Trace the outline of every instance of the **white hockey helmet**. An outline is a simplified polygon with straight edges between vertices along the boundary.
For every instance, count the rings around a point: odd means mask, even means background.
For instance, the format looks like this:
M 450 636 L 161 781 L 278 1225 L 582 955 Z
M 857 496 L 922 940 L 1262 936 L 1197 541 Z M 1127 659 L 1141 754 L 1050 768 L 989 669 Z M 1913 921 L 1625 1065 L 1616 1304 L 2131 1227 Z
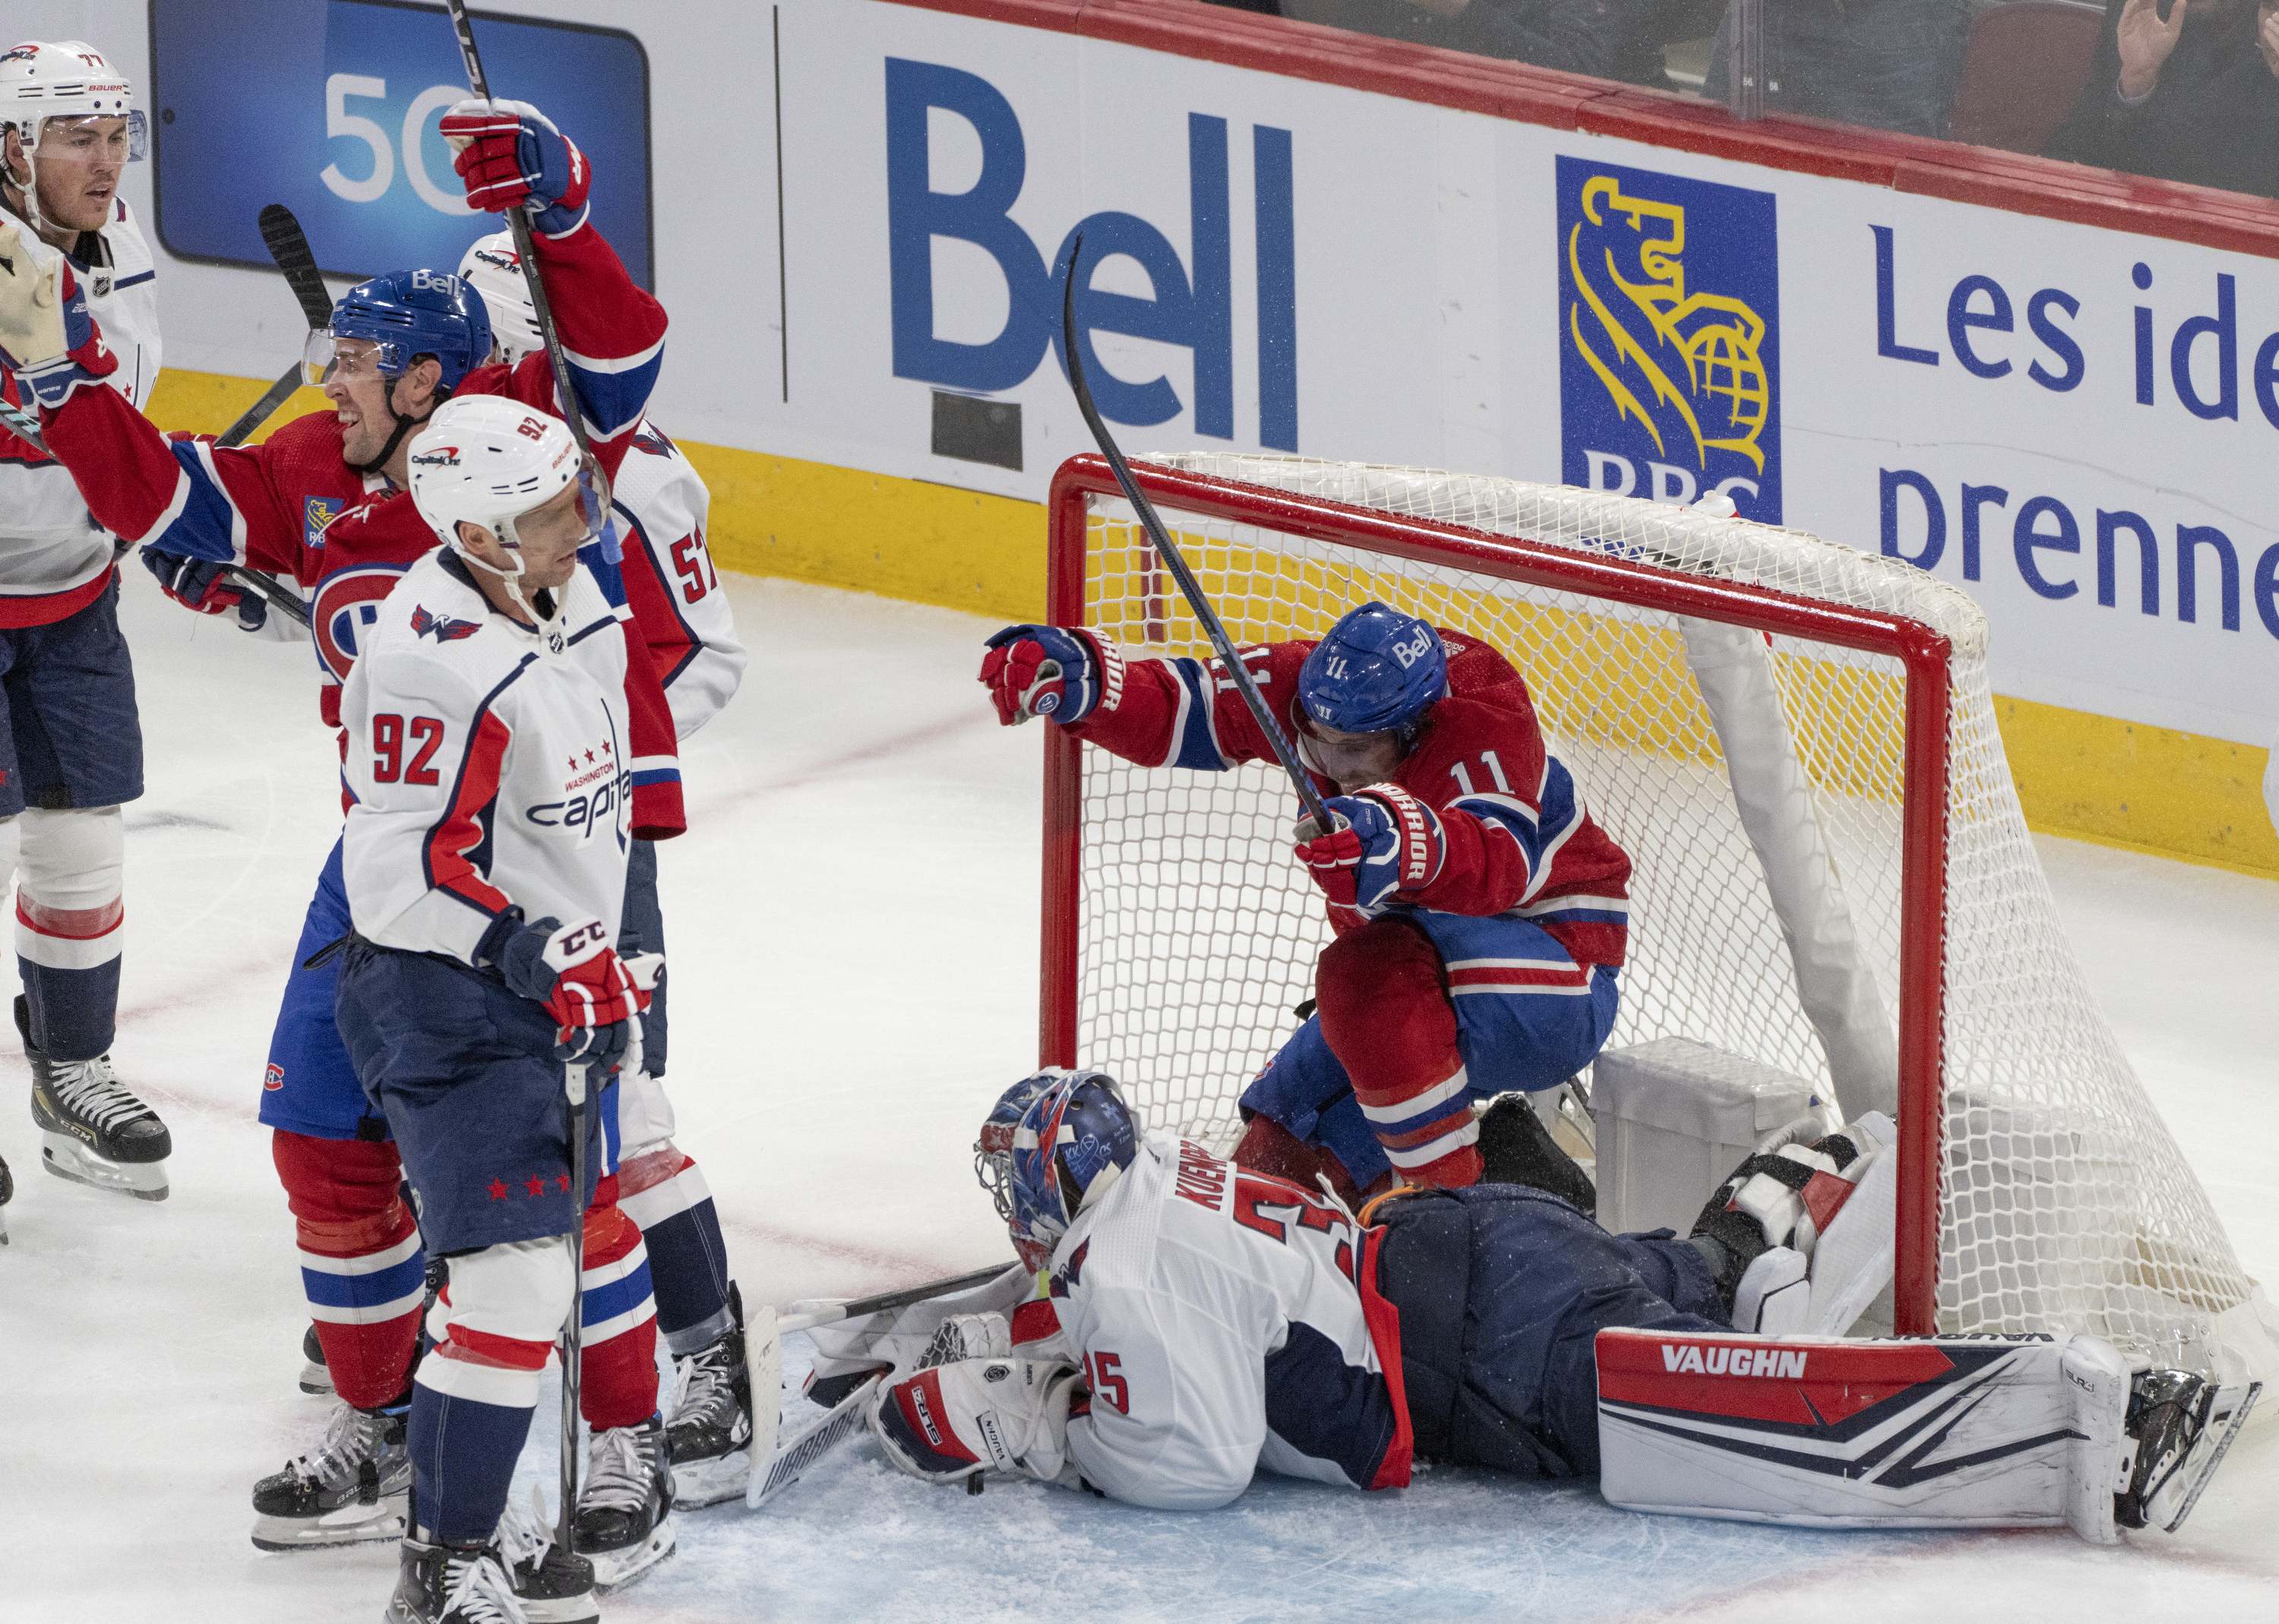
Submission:
M 458 266 L 458 275 L 480 292 L 491 318 L 493 339 L 498 360 L 510 366 L 545 347 L 511 233 L 503 231 L 480 239 L 466 250 Z
M 23 190 L 26 209 L 35 228 L 42 225 L 36 192 L 36 165 L 39 150 L 52 125 L 118 117 L 126 120 L 129 162 L 142 160 L 148 151 L 148 126 L 144 114 L 134 106 L 131 81 L 93 47 L 81 41 L 27 41 L 0 53 L 0 128 L 13 129 L 19 137 L 30 175 L 9 178 Z

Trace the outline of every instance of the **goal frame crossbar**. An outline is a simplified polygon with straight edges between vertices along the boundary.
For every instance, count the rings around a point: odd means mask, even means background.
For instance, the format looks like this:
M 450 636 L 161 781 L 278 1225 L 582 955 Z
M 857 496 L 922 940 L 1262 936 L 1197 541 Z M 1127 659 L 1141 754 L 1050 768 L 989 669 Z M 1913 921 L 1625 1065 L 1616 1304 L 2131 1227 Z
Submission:
M 1747 583 L 1704 577 L 1642 563 L 1136 462 L 1130 470 L 1140 490 L 1166 514 L 1266 528 L 1311 541 L 1367 548 L 1408 562 L 1446 565 L 1537 588 L 1577 594 L 1626 606 L 1822 642 L 1897 661 L 1903 672 L 1905 718 L 1898 1025 L 1899 1161 L 1893 1286 L 1894 1330 L 1905 1336 L 1936 1332 L 1941 1175 L 1947 824 L 1952 647 L 1947 636 L 1909 617 L 1817 601 Z M 1078 1062 L 1083 744 L 1056 725 L 1045 738 L 1040 1065 L 1071 1067 Z M 1047 501 L 1047 621 L 1059 626 L 1085 624 L 1086 561 L 1093 499 L 1123 494 L 1108 462 L 1086 453 L 1065 460 L 1054 474 Z

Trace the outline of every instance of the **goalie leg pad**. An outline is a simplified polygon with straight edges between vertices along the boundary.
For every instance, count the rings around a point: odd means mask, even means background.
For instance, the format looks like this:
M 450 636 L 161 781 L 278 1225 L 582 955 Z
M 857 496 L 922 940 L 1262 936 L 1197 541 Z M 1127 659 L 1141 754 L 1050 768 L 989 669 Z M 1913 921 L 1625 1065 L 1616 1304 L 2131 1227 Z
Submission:
M 1837 1338 L 1689 1337 L 1610 1329 L 1597 1337 L 1601 1488 L 1609 1502 L 1627 1509 L 1803 1526 L 2068 1526 L 2095 1543 L 2113 1541 L 2115 1486 L 2123 1466 L 2129 1369 L 2112 1347 L 2092 1337 L 2044 1335 L 1845 1341 Z

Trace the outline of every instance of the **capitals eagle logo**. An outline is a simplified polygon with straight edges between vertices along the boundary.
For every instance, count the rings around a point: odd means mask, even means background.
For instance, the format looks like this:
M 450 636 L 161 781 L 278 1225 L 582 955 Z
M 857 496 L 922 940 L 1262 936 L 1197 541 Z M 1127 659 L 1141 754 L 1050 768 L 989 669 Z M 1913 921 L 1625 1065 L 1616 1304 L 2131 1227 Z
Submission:
M 480 629 L 479 623 L 432 613 L 422 605 L 416 605 L 411 621 L 415 635 L 422 637 L 433 635 L 440 644 L 463 640 L 472 635 Z

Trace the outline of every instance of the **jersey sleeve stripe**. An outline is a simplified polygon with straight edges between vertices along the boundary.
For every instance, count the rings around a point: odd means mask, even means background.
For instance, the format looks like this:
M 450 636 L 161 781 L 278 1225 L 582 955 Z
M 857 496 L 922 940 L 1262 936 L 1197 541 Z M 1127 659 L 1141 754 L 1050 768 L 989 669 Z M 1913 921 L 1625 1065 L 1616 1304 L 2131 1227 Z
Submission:
M 1224 771 L 1230 766 L 1216 735 L 1213 687 L 1201 663 L 1190 657 L 1170 662 L 1179 689 L 1179 707 L 1173 731 L 1174 755 L 1167 764 L 1196 770 Z
M 489 844 L 486 815 L 495 802 L 504 754 L 511 739 L 511 732 L 489 707 L 498 690 L 483 701 L 457 771 L 445 814 L 430 830 L 423 848 L 423 862 L 429 887 L 451 896 L 492 918 L 506 912 L 510 901 L 488 883 L 471 855 Z M 521 670 L 521 666 L 499 686 L 502 689 Z

